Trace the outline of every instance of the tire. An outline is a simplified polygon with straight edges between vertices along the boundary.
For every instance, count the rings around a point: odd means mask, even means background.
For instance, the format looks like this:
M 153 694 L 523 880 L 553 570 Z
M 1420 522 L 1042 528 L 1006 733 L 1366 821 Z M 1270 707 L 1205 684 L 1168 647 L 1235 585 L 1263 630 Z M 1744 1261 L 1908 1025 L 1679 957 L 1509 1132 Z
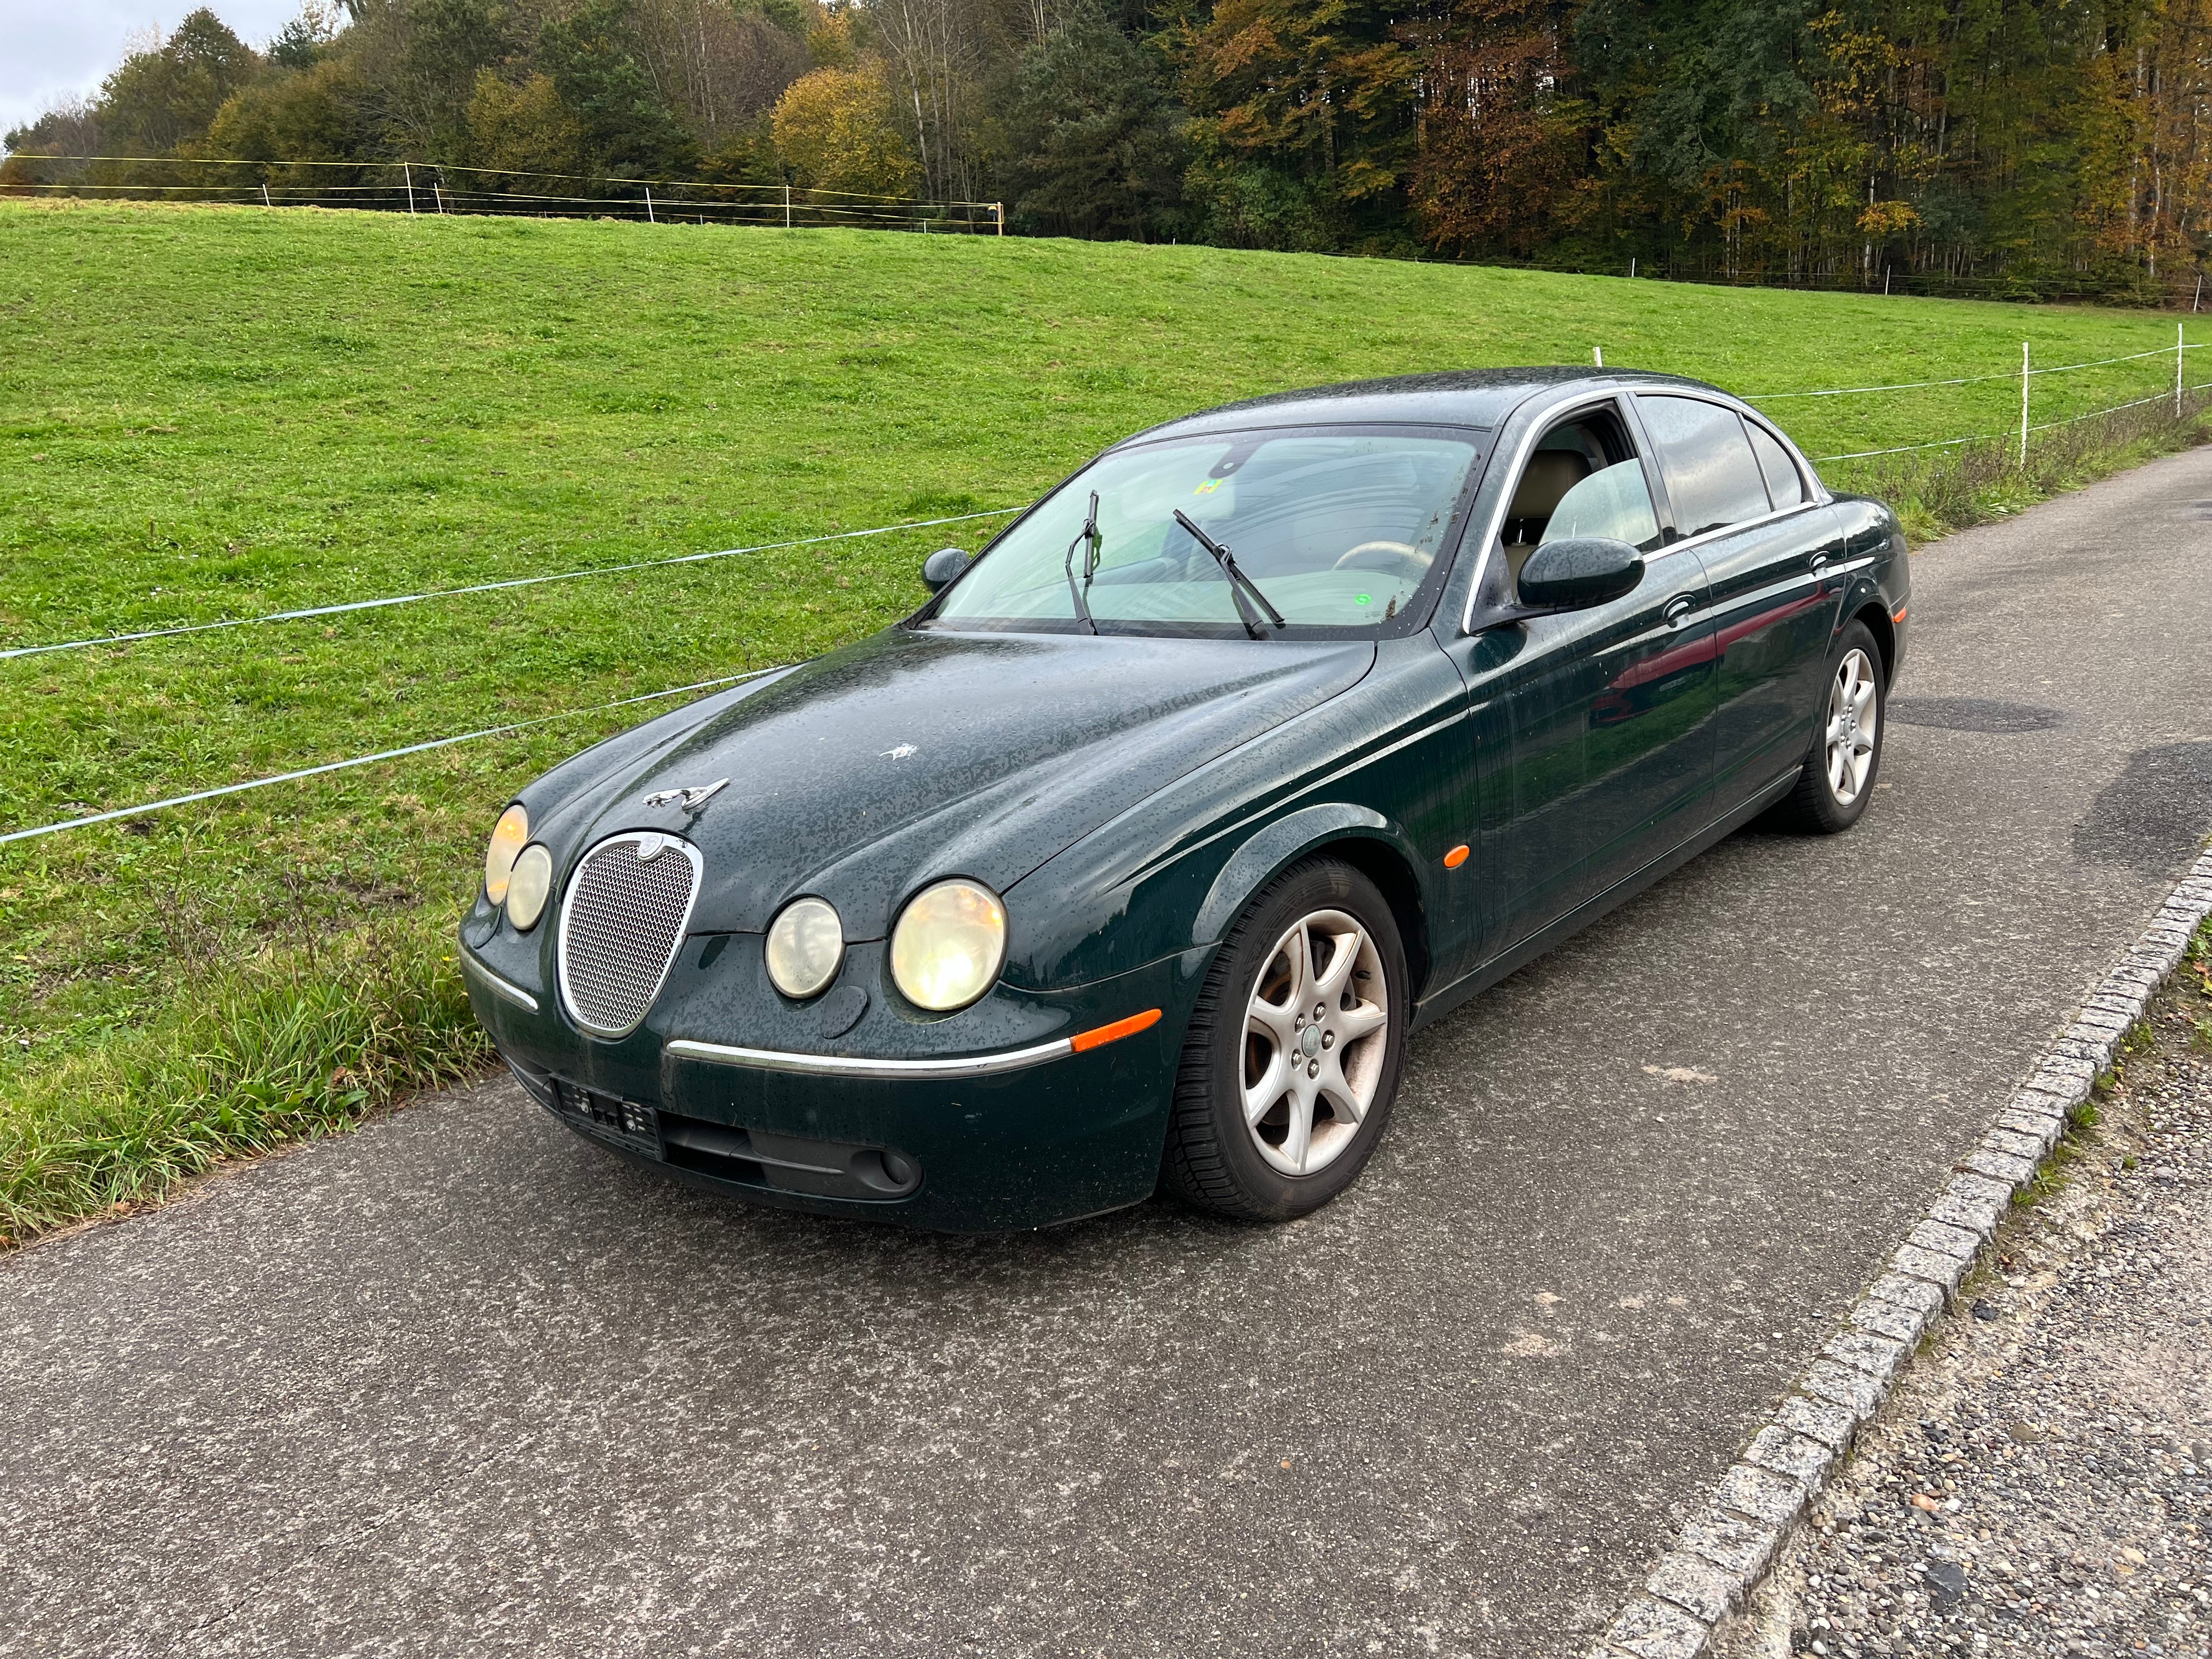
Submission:
M 1881 656 L 1866 624 L 1854 620 L 1843 629 L 1829 660 L 1820 707 L 1799 781 L 1772 815 L 1779 824 L 1807 833 L 1837 834 L 1851 828 L 1865 812 L 1875 785 L 1887 723 L 1887 684 Z
M 1410 995 L 1402 943 L 1390 908 L 1368 878 L 1340 860 L 1317 858 L 1292 866 L 1248 904 L 1225 938 L 1201 988 L 1182 1051 L 1163 1166 L 1164 1184 L 1192 1204 L 1219 1216 L 1252 1222 L 1279 1222 L 1306 1214 L 1333 1200 L 1356 1179 L 1386 1128 L 1403 1067 Z M 1248 1117 L 1248 1100 L 1260 1106 L 1258 1122 Z

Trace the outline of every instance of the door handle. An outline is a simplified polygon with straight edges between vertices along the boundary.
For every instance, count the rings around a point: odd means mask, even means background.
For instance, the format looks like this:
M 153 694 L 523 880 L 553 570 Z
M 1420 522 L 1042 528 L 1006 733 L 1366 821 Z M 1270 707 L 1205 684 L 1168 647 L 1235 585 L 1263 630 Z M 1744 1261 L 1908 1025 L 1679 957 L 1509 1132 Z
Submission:
M 1679 628 L 1688 616 L 1698 607 L 1694 595 L 1680 594 L 1669 600 L 1662 611 L 1662 620 L 1668 628 Z
M 1808 567 L 1811 574 L 1819 576 L 1824 572 L 1831 562 L 1829 555 L 1825 551 L 1817 551 L 1809 556 Z

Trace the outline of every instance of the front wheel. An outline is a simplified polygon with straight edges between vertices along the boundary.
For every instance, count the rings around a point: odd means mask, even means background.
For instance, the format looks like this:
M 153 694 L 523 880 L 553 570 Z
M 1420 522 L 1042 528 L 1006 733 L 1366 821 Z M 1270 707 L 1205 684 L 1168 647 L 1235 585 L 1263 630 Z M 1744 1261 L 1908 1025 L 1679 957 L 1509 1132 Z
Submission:
M 1854 621 L 1844 629 L 1832 659 L 1820 715 L 1797 785 L 1778 810 L 1778 817 L 1791 826 L 1814 833 L 1834 834 L 1850 828 L 1866 811 L 1879 768 L 1886 711 L 1886 688 L 1879 652 L 1865 623 Z
M 1186 1040 L 1162 1173 L 1169 1187 L 1198 1206 L 1233 1218 L 1277 1222 L 1307 1213 L 1335 1197 L 1355 1180 L 1383 1131 L 1402 1071 L 1409 994 L 1402 945 L 1389 907 L 1366 876 L 1335 860 L 1316 860 L 1292 867 L 1253 901 L 1229 933 L 1203 986 Z

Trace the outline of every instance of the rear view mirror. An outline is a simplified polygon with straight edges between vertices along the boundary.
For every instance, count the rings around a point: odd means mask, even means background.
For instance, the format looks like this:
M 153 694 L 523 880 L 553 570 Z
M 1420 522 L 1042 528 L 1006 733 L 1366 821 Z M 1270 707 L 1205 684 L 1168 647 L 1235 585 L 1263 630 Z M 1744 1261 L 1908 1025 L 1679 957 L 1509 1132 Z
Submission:
M 973 561 L 969 554 L 957 547 L 945 547 L 930 555 L 923 562 L 921 574 L 924 585 L 933 593 L 940 591 L 958 577 Z
M 1524 563 L 1518 582 L 1519 599 L 1525 606 L 1550 611 L 1574 611 L 1604 604 L 1633 591 L 1642 580 L 1645 568 L 1643 555 L 1631 544 L 1607 538 L 1569 538 L 1540 545 Z

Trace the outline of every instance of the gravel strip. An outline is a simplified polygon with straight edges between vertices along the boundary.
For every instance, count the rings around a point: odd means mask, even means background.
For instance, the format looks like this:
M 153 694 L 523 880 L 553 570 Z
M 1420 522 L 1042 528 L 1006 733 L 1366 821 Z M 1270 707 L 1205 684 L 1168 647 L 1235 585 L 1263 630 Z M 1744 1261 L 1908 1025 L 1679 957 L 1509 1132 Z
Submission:
M 2004 1223 L 1996 1249 L 1824 1491 L 1747 1612 L 1715 1636 L 1713 1659 L 1779 1659 L 1780 1655 L 2212 1656 L 2212 979 L 2201 946 L 2149 1011 L 2147 1041 L 2134 1043 L 2091 1128 L 2073 1134 L 2058 1156 L 2058 1190 Z

